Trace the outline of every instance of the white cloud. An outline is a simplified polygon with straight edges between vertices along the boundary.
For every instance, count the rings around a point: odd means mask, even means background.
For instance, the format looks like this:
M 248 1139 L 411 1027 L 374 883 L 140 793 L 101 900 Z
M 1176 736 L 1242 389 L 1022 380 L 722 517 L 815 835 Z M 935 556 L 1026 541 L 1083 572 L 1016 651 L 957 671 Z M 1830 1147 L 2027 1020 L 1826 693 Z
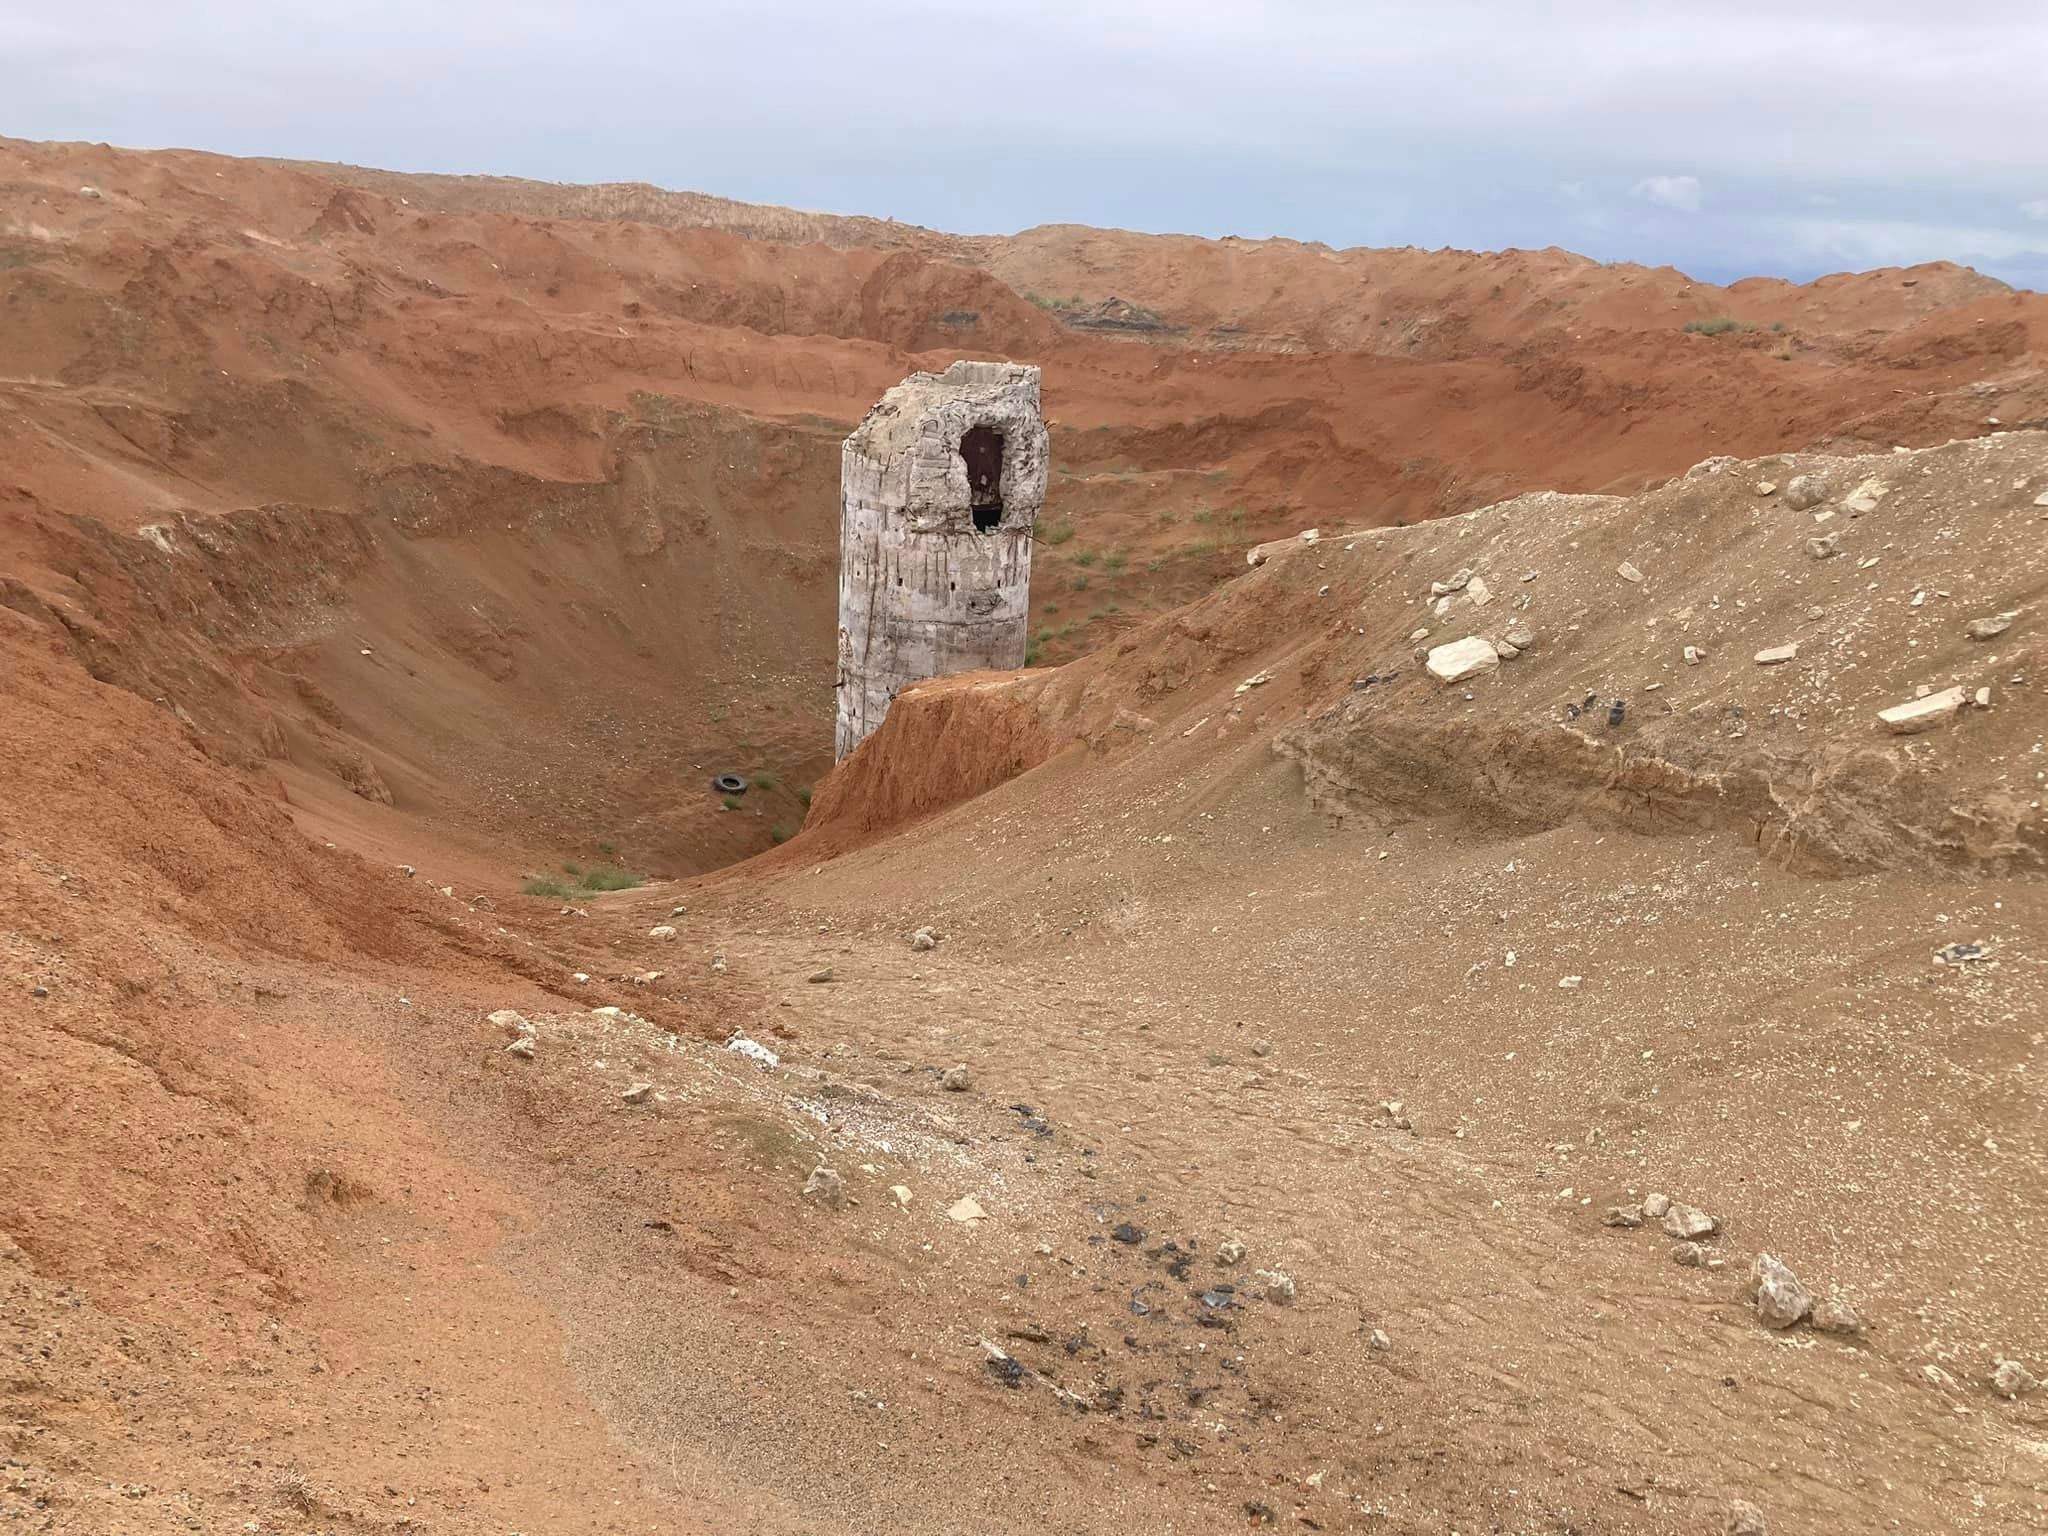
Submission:
M 1655 175 L 1640 180 L 1631 189 L 1632 195 L 1665 207 L 1688 213 L 1698 212 L 1702 205 L 1702 184 L 1698 178 L 1690 175 Z
M 2040 198 L 2020 203 L 2020 211 L 2030 219 L 2038 221 L 2048 221 L 2048 198 Z

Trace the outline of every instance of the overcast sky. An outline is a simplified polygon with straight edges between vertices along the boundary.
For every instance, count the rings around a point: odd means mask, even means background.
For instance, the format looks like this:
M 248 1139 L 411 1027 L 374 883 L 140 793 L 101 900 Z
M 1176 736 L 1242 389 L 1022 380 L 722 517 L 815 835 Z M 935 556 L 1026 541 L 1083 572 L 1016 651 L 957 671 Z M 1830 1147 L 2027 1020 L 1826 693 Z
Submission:
M 812 209 L 882 215 L 961 232 L 1004 232 L 1056 220 L 1211 235 L 1285 235 L 1342 245 L 1565 246 L 1597 257 L 1673 264 L 1714 281 L 1952 258 L 2029 287 L 2048 288 L 2048 0 L 1065 0 L 211 0 L 0 0 L 0 133 L 337 160 L 408 170 L 494 173 L 573 181 L 636 180 Z

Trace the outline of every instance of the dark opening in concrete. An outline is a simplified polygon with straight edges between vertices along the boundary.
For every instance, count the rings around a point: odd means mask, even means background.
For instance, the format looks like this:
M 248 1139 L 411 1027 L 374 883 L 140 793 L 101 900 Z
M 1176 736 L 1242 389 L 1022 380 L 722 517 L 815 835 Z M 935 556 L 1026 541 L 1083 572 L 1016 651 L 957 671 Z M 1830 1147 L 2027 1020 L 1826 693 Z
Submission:
M 961 439 L 960 452 L 966 466 L 974 525 L 978 531 L 991 531 L 999 525 L 1003 510 L 1001 477 L 1004 443 L 1004 436 L 992 427 L 981 425 L 969 429 Z

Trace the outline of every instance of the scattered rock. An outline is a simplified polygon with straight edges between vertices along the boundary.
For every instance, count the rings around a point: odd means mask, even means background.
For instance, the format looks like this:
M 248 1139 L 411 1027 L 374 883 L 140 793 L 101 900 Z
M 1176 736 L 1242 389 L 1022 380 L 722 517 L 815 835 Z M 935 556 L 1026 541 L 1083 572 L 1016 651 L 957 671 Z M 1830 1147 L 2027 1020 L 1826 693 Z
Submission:
M 1893 734 L 1908 735 L 1927 731 L 1945 722 L 1961 710 L 1967 698 L 1967 691 L 1959 685 L 1879 711 L 1878 718 Z
M 911 946 L 914 951 L 923 952 L 934 950 L 939 942 L 937 936 L 930 927 L 921 927 L 914 932 L 911 939 Z
M 1111 1236 L 1114 1240 L 1127 1246 L 1136 1246 L 1144 1242 L 1147 1235 L 1146 1231 L 1129 1222 L 1119 1223 L 1113 1230 Z
M 407 864 L 401 864 L 396 867 L 408 878 L 412 878 L 416 876 L 417 872 L 414 866 Z
M 1237 1265 L 1243 1261 L 1247 1252 L 1246 1245 L 1241 1241 L 1233 1238 L 1224 1240 L 1219 1246 L 1216 1260 L 1218 1264 L 1227 1267 Z
M 1848 1304 L 1836 1298 L 1831 1297 L 1815 1304 L 1811 1315 L 1812 1325 L 1819 1332 L 1841 1336 L 1858 1336 L 1864 1331 L 1864 1324 L 1859 1314 Z
M 1376 1327 L 1371 1330 L 1370 1337 L 1370 1345 L 1374 1350 L 1383 1351 L 1391 1350 L 1392 1342 L 1389 1336 L 1381 1329 Z
M 1683 659 L 1689 665 L 1698 665 L 1706 653 L 1699 647 L 1688 645 L 1683 648 Z
M 1675 1201 L 1668 1207 L 1662 1220 L 1662 1229 L 1671 1236 L 1683 1239 L 1696 1239 L 1710 1235 L 1716 1231 L 1718 1224 L 1716 1219 L 1699 1208 Z
M 1826 500 L 1831 493 L 1831 486 L 1826 477 L 1815 474 L 1805 474 L 1794 477 L 1786 486 L 1784 499 L 1786 505 L 1794 510 L 1806 510 Z
M 2034 1391 L 2039 1384 L 2037 1380 L 2021 1361 L 2001 1358 L 1996 1361 L 1988 1382 L 1995 1394 L 2007 1400 L 2016 1400 Z
M 1771 647 L 1758 651 L 1753 658 L 1758 665 L 1775 665 L 1789 662 L 1795 659 L 1798 653 L 1797 642 L 1789 644 Z
M 1291 1303 L 1298 1296 L 1297 1282 L 1286 1273 L 1276 1270 L 1257 1270 L 1254 1275 L 1263 1283 L 1265 1297 L 1269 1301 L 1281 1304 Z
M 1987 641 L 1995 638 L 2008 631 L 2017 615 L 2017 611 L 2010 611 L 1999 614 L 1970 620 L 1966 626 L 1966 633 L 1972 640 Z
M 674 926 L 667 924 L 658 924 L 648 929 L 648 938 L 665 941 L 676 939 L 677 930 Z
M 523 1035 L 513 1041 L 505 1048 L 507 1052 L 523 1059 L 533 1059 L 536 1054 L 537 1045 L 535 1037 L 528 1035 Z
M 1431 648 L 1426 659 L 1426 666 L 1431 675 L 1446 683 L 1454 683 L 1499 668 L 1500 657 L 1492 642 L 1482 637 L 1474 636 Z
M 890 1194 L 892 1201 L 899 1210 L 909 1210 L 915 1196 L 910 1188 L 899 1184 L 891 1187 Z
M 516 1011 L 509 1009 L 500 1009 L 487 1014 L 487 1022 L 516 1036 L 530 1033 L 531 1027 L 525 1017 Z
M 1811 538 L 1806 541 L 1806 549 L 1810 556 L 1817 560 L 1824 560 L 1832 557 L 1838 553 L 1841 535 L 1837 532 Z
M 1568 990 L 1576 990 L 1583 986 L 1583 977 L 1578 975 L 1568 975 L 1559 978 L 1558 988 Z
M 1673 1261 L 1683 1267 L 1714 1269 L 1722 1268 L 1725 1261 L 1709 1247 L 1696 1241 L 1686 1241 L 1674 1245 L 1669 1253 Z
M 1256 1057 L 1264 1058 L 1270 1056 L 1273 1049 L 1272 1044 L 1269 1040 L 1262 1038 L 1254 1041 L 1251 1047 L 1252 1054 Z
M 1986 945 L 1974 942 L 1952 942 L 1936 951 L 1934 957 L 1935 965 L 1960 965 L 1982 962 L 1988 959 L 1990 951 Z
M 1635 1207 L 1616 1206 L 1608 1209 L 1602 1219 L 1605 1226 L 1624 1229 L 1640 1227 L 1644 1219 L 1642 1211 Z
M 1467 568 L 1459 571 L 1446 581 L 1432 581 L 1430 592 L 1433 599 L 1453 594 L 1464 590 L 1473 579 L 1474 574 L 1471 569 Z
M 1724 1536 L 1768 1536 L 1768 1527 L 1766 1519 L 1760 1508 L 1749 1501 L 1738 1499 L 1730 1501 L 1724 1525 Z
M 1643 573 L 1630 562 L 1622 562 L 1617 568 L 1617 574 L 1623 579 L 1632 583 L 1641 583 L 1644 579 Z
M 636 1082 L 620 1093 L 620 1099 L 627 1104 L 639 1104 L 649 1099 L 653 1092 L 654 1085 L 648 1082 Z
M 103 195 L 99 188 L 89 185 L 82 185 L 79 189 L 79 195 L 89 200 L 100 200 Z
M 1408 638 L 1412 644 L 1427 639 L 1431 632 L 1427 627 L 1420 627 L 1413 631 Z
M 973 1083 L 970 1068 L 964 1064 L 957 1064 L 942 1071 L 938 1080 L 940 1088 L 949 1092 L 967 1092 Z
M 1668 1196 L 1660 1192 L 1651 1192 L 1645 1196 L 1641 1204 L 1641 1212 L 1649 1220 L 1662 1220 L 1670 1209 L 1672 1202 Z
M 987 1213 L 972 1196 L 964 1196 L 945 1212 L 948 1219 L 959 1223 L 970 1224 L 986 1219 Z
M 1770 1253 L 1760 1253 L 1754 1261 L 1751 1276 L 1759 1319 L 1768 1327 L 1779 1330 L 1790 1328 L 1809 1316 L 1813 1309 L 1813 1297 L 1787 1266 Z
M 1466 596 L 1475 607 L 1484 608 L 1492 599 L 1492 594 L 1483 579 L 1476 576 L 1471 579 L 1466 589 Z
M 669 916 L 672 918 L 685 915 L 688 911 L 686 904 L 679 903 L 672 906 Z
M 779 1057 L 774 1051 L 742 1035 L 737 1035 L 726 1042 L 726 1049 L 754 1060 L 764 1068 L 776 1068 L 779 1064 Z
M 819 1165 L 812 1170 L 801 1191 L 802 1197 L 822 1204 L 832 1209 L 841 1209 L 846 1201 L 845 1181 L 839 1173 L 823 1165 Z
M 1381 1126 L 1405 1131 L 1412 1130 L 1412 1120 L 1406 1115 L 1404 1100 L 1381 1101 L 1376 1112 L 1377 1123 Z
M 1534 647 L 1537 642 L 1536 632 L 1524 621 L 1518 618 L 1510 621 L 1503 634 L 1503 640 L 1517 651 L 1526 651 Z
M 831 965 L 812 972 L 806 979 L 808 983 L 815 984 L 830 983 L 834 978 L 834 971 Z
M 29 994 L 32 998 L 43 999 L 49 996 L 49 989 L 42 985 L 31 986 Z

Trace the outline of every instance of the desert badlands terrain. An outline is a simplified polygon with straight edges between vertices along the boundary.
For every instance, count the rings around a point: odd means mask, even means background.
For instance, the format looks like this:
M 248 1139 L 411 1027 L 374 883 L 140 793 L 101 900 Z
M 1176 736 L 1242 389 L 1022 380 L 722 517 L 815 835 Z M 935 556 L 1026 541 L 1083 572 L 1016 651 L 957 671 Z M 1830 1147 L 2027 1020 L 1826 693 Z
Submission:
M 2048 998 L 2048 300 L 1947 265 L 1722 288 L 1558 252 L 1371 251 L 1048 228 L 989 239 L 665 193 L 0 140 L 0 1020 L 0 1531 L 99 1533 L 1750 1532 L 2023 1532 L 2048 1528 L 2048 1135 L 2041 1084 Z M 892 383 L 965 356 L 1040 365 L 1053 464 L 1033 553 L 1031 666 L 922 684 L 848 760 L 832 764 L 840 442 Z

